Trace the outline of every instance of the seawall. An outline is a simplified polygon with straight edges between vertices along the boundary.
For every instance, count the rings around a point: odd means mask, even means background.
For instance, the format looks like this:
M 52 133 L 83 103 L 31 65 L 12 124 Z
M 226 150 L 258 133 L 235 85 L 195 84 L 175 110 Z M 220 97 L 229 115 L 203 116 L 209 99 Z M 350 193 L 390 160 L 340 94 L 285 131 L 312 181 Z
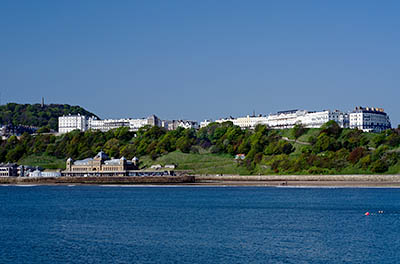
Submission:
M 138 177 L 134 176 L 124 177 L 63 177 L 53 177 L 45 178 L 39 177 L 35 178 L 19 177 L 8 177 L 0 178 L 0 184 L 170 184 L 191 183 L 195 182 L 195 176 L 188 176 L 164 176 Z
M 339 182 L 343 181 L 372 182 L 400 182 L 400 173 L 395 175 L 243 175 L 245 176 L 237 175 L 195 175 L 196 182 L 215 181 L 245 181 L 249 182 L 254 181 L 258 182 L 267 181 L 300 181 L 304 182 L 311 181 L 328 181 L 332 182 L 336 181 Z

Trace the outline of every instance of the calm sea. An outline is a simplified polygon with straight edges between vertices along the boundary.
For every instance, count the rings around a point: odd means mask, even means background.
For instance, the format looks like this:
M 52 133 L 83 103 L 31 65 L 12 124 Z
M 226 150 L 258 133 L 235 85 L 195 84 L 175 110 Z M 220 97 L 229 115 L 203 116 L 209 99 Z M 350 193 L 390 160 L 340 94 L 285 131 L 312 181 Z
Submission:
M 0 186 L 0 263 L 400 263 L 400 189 L 346 188 L 275 188 L 253 187 L 169 187 L 35 186 L 28 187 Z M 369 210 L 370 216 L 363 215 Z M 384 213 L 378 214 L 381 209 Z

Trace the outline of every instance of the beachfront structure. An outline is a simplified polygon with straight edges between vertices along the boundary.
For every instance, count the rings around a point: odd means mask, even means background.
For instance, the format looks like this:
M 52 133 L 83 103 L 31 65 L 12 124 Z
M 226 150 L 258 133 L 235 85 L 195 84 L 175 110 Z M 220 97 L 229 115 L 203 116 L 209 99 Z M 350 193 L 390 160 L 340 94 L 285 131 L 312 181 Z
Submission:
M 132 131 L 136 131 L 142 127 L 147 125 L 154 126 L 161 126 L 161 122 L 157 116 L 153 115 L 147 118 L 133 119 L 106 119 L 102 120 L 95 117 L 89 117 L 81 115 L 70 115 L 59 117 L 59 133 L 66 133 L 70 132 L 74 130 L 86 131 L 91 129 L 94 130 L 99 130 L 103 132 L 106 132 L 112 129 L 123 127 L 128 127 Z
M 0 164 L 0 177 L 17 177 L 18 175 L 18 165 L 14 163 L 9 163 L 3 164 L 4 163 Z
M 35 168 L 31 166 L 19 165 L 15 163 L 0 163 L 0 177 L 25 177 L 29 175 L 29 173 L 35 170 L 37 170 L 40 168 Z
M 45 171 L 35 170 L 30 172 L 25 176 L 36 178 L 44 177 L 43 178 L 49 177 L 53 178 L 54 177 L 61 177 L 61 172 L 59 171 Z
M 108 176 L 164 176 L 168 175 L 173 176 L 175 172 L 169 168 L 165 168 L 162 170 L 159 169 L 155 170 L 139 170 L 138 167 L 139 161 L 135 156 L 132 160 L 128 160 L 123 157 L 118 159 L 110 158 L 101 150 L 95 157 L 91 158 L 87 158 L 83 160 L 78 160 L 74 161 L 70 158 L 67 159 L 66 164 L 66 169 L 61 172 L 61 176 L 73 177 Z
M 66 162 L 66 170 L 62 171 L 62 175 L 67 176 L 125 176 L 128 170 L 137 170 L 137 159 L 135 158 L 130 161 L 122 157 L 119 159 L 111 159 L 101 150 L 95 157 L 82 160 L 73 161 L 71 158 L 68 158 Z
M 354 111 L 349 114 L 350 124 L 350 128 L 363 130 L 365 132 L 380 132 L 391 128 L 391 124 L 390 121 L 389 116 L 385 113 L 383 108 L 367 107 L 360 107 L 355 107 Z

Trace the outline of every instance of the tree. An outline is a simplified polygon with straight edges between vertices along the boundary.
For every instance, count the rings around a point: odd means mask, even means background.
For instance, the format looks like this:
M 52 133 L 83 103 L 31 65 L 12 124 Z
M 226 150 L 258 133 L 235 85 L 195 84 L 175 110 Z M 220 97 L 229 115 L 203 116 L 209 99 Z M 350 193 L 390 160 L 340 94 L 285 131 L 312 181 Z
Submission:
M 114 138 L 113 138 L 109 140 L 105 143 L 103 151 L 104 150 L 105 154 L 106 153 L 111 157 L 118 157 L 119 153 L 119 150 L 120 142 L 118 139 Z
M 121 148 L 120 155 L 126 157 L 127 159 L 131 159 L 136 156 L 136 149 L 135 145 L 131 144 L 128 144 Z
M 24 155 L 25 151 L 25 149 L 21 146 L 23 145 L 18 145 L 13 149 L 8 152 L 6 156 L 6 160 L 9 162 L 16 162 Z
M 37 133 L 46 133 L 50 132 L 50 128 L 45 126 L 40 128 L 37 130 Z
M 319 133 L 325 133 L 329 136 L 334 136 L 332 137 L 338 138 L 340 135 L 342 130 L 338 124 L 333 120 L 331 120 L 327 122 L 321 127 L 321 132 Z
M 351 163 L 355 164 L 365 155 L 366 151 L 366 149 L 362 147 L 357 147 L 350 153 L 348 159 Z
M 176 145 L 177 149 L 181 150 L 184 153 L 189 153 L 191 148 L 191 142 L 189 138 L 185 136 L 182 137 L 181 137 L 176 141 Z
M 293 128 L 292 130 L 292 134 L 293 136 L 296 140 L 306 132 L 308 130 L 304 127 L 305 126 L 301 124 L 296 124 Z
M 388 168 L 387 164 L 383 161 L 379 159 L 375 161 L 371 164 L 371 171 L 375 173 L 382 173 L 387 171 L 388 169 Z

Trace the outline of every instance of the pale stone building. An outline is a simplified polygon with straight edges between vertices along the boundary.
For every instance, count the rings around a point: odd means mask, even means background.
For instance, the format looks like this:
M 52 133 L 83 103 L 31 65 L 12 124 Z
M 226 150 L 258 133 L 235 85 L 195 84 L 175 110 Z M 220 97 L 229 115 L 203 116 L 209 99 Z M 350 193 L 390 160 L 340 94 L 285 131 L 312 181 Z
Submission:
M 91 175 L 100 176 L 124 176 L 128 170 L 137 170 L 137 159 L 135 158 L 130 161 L 126 160 L 123 156 L 119 159 L 111 159 L 101 150 L 95 157 L 82 160 L 73 161 L 71 158 L 68 158 L 66 162 L 66 170 L 62 172 L 64 176 L 86 176 Z

